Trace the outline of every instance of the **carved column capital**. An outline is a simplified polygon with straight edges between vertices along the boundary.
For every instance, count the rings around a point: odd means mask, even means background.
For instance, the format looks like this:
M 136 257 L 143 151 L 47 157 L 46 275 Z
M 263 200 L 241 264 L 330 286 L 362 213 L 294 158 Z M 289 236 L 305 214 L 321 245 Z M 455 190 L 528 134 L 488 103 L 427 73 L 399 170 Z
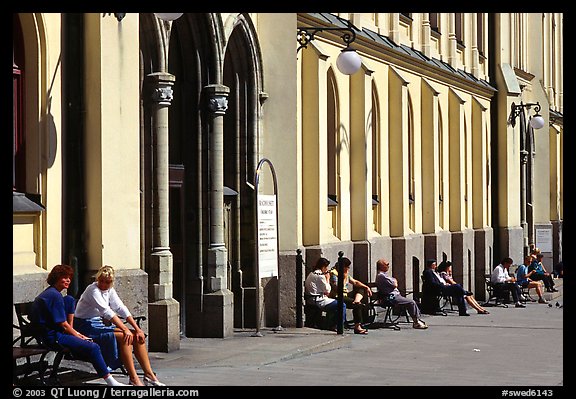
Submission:
M 163 105 L 170 106 L 173 98 L 173 87 L 175 80 L 175 76 L 171 74 L 163 72 L 155 72 L 147 76 L 148 93 L 147 100 L 153 104 L 158 105 Z
M 219 115 L 224 115 L 228 107 L 228 97 L 230 90 L 227 86 L 217 84 L 213 84 L 204 87 L 204 89 L 207 101 L 207 107 L 210 112 Z

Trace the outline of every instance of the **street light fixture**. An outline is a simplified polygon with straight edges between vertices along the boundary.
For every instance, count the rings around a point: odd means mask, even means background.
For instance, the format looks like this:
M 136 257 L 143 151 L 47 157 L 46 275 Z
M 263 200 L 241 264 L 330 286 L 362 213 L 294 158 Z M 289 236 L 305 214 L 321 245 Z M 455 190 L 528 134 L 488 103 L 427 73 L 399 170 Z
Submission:
M 301 48 L 306 48 L 309 43 L 315 39 L 315 35 L 319 32 L 326 31 L 343 31 L 341 38 L 347 46 L 341 52 L 336 61 L 336 64 L 341 73 L 348 75 L 352 75 L 360 69 L 362 61 L 360 57 L 354 49 L 350 47 L 356 38 L 356 34 L 353 26 L 350 21 L 347 21 L 347 27 L 298 27 L 297 40 L 300 45 L 297 50 L 297 53 Z
M 534 180 L 533 181 L 534 172 L 533 168 L 534 144 L 533 130 L 542 128 L 545 124 L 545 120 L 539 113 L 541 108 L 539 103 L 526 103 L 520 102 L 519 106 L 512 102 L 508 123 L 513 127 L 515 127 L 517 117 L 520 117 L 520 221 L 523 232 L 523 239 L 524 255 L 528 255 L 530 246 L 534 241 L 534 222 L 532 204 Z M 534 106 L 535 115 L 526 122 L 525 108 L 529 109 Z
M 525 104 L 521 102 L 518 106 L 513 102 L 511 106 L 511 112 L 509 118 L 509 122 L 512 127 L 515 127 L 516 119 L 523 111 L 524 108 L 529 108 L 534 107 L 534 111 L 537 113 L 532 117 L 531 117 L 529 122 L 531 127 L 534 129 L 539 129 L 543 127 L 545 123 L 544 119 L 539 113 L 541 109 L 539 102 L 535 103 L 529 103 Z

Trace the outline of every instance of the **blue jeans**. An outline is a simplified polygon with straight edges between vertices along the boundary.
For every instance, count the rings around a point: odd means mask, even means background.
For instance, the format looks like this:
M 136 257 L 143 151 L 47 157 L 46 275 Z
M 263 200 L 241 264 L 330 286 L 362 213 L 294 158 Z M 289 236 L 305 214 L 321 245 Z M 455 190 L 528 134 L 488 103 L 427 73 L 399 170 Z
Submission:
M 83 360 L 90 361 L 97 372 L 98 376 L 103 377 L 110 373 L 101 352 L 100 346 L 97 344 L 74 336 L 69 334 L 65 334 L 58 332 L 56 341 L 58 344 L 71 350 L 72 354 Z
M 332 313 L 337 316 L 338 308 L 338 300 L 336 300 L 326 305 L 323 309 L 324 310 L 328 313 Z M 343 314 L 342 318 L 343 322 L 346 322 L 346 305 L 343 301 Z

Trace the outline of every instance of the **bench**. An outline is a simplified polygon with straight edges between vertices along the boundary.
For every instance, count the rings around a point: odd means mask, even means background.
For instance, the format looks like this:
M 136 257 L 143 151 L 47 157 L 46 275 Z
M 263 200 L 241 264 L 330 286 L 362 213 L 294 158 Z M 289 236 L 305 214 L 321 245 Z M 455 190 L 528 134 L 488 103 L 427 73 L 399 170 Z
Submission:
M 321 329 L 322 330 L 331 330 L 334 326 L 336 322 L 336 312 L 328 312 L 322 309 L 318 306 L 313 304 L 308 303 L 309 298 L 320 297 L 320 295 L 304 294 L 305 303 L 304 308 L 305 317 L 305 321 L 304 325 L 305 327 Z
M 495 289 L 495 288 L 491 281 L 491 274 L 485 274 L 485 279 L 486 289 L 488 293 L 488 299 L 481 305 L 485 307 L 488 306 L 498 306 L 508 308 L 508 306 L 505 302 L 509 301 L 509 292 Z
M 375 282 L 369 282 L 368 285 L 373 293 L 373 296 L 367 298 L 366 314 L 364 320 L 364 327 L 368 327 L 375 324 L 378 314 L 377 308 L 381 308 L 385 311 L 384 322 L 383 320 L 384 327 L 391 328 L 395 330 L 400 330 L 398 324 L 401 317 L 405 315 L 406 322 L 413 323 L 405 308 L 397 308 L 394 303 L 379 295 L 377 286 Z
M 13 329 L 17 330 L 18 334 L 13 340 L 13 382 L 16 386 L 36 372 L 42 385 L 59 385 L 58 374 L 60 370 L 60 364 L 63 359 L 86 362 L 86 360 L 77 358 L 72 354 L 68 348 L 60 347 L 47 347 L 36 339 L 37 334 L 36 327 L 30 321 L 30 317 L 33 301 L 24 303 L 14 304 L 14 307 L 18 324 L 13 324 Z M 136 316 L 134 319 L 140 327 L 142 321 L 146 320 L 146 316 Z M 54 357 L 51 364 L 48 360 L 48 355 L 52 353 Z M 121 366 L 120 371 L 123 375 L 127 375 L 126 370 Z

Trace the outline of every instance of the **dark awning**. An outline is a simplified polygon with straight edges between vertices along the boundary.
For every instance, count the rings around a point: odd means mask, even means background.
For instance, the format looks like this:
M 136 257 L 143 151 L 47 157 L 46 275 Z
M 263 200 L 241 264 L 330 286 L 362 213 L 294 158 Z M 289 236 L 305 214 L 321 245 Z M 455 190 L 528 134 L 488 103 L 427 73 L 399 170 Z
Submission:
M 40 212 L 46 209 L 41 203 L 41 199 L 39 194 L 22 193 L 18 192 L 13 192 L 13 213 L 39 212 Z

